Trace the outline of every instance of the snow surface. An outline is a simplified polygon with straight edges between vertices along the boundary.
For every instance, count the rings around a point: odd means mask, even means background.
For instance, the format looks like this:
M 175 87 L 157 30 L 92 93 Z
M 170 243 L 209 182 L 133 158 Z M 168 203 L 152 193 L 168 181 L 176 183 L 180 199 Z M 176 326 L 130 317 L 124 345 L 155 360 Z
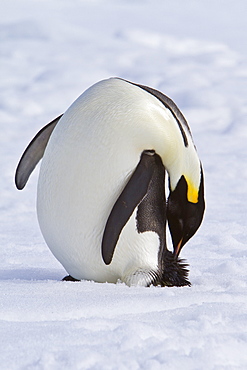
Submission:
M 243 369 L 247 369 L 247 357 L 246 236 L 247 170 L 246 163 L 247 65 L 246 20 L 247 2 L 243 0 L 132 0 L 1 0 L 0 9 L 1 66 L 0 113 L 0 195 L 0 369 L 7 369 Z M 154 87 L 169 95 L 180 107 L 190 123 L 196 144 L 205 169 L 207 210 L 203 225 L 195 236 L 183 249 L 182 256 L 190 263 L 192 288 L 127 287 L 123 284 L 101 284 L 85 281 L 77 283 L 59 281 L 66 273 L 50 252 L 43 240 L 36 219 L 35 204 L 38 170 L 33 173 L 25 189 L 21 193 L 14 188 L 13 178 L 16 165 L 25 147 L 40 128 L 65 110 L 81 92 L 94 83 L 109 76 L 117 76 Z

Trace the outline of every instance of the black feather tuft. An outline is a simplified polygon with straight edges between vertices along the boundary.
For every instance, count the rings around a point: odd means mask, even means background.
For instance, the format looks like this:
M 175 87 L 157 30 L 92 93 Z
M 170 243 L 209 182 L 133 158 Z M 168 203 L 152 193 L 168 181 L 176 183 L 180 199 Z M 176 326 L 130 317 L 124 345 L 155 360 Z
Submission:
M 168 251 L 167 250 L 163 259 L 163 264 L 161 273 L 160 273 L 158 278 L 151 284 L 155 285 L 166 286 L 170 287 L 175 286 L 181 287 L 182 286 L 191 286 L 191 284 L 188 279 L 189 270 L 186 268 L 189 266 L 185 261 L 184 259 L 176 258 L 172 252 Z

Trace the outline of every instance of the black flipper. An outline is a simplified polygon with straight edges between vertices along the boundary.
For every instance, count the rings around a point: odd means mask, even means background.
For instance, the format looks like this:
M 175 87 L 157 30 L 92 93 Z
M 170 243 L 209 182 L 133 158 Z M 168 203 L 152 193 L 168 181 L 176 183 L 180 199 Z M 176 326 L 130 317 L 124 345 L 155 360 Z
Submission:
M 42 128 L 31 141 L 28 146 L 25 150 L 21 158 L 17 167 L 15 177 L 15 181 L 16 187 L 20 190 L 24 188 L 27 182 L 30 175 L 39 161 L 43 156 L 46 146 L 49 140 L 51 134 L 56 125 L 62 116 L 61 115 L 55 119 Z
M 111 263 L 115 248 L 121 232 L 123 228 L 131 216 L 134 210 L 144 198 L 148 191 L 149 185 L 153 175 L 156 165 L 155 159 L 157 155 L 156 155 L 154 150 L 145 150 L 142 154 L 139 162 L 132 176 L 114 205 L 106 223 L 102 241 L 102 257 L 106 265 Z

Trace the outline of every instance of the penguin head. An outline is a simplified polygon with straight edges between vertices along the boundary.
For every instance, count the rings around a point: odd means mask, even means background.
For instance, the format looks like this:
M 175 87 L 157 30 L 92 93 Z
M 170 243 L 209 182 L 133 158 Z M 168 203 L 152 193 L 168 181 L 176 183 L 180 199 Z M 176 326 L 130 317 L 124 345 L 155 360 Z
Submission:
M 201 224 L 205 208 L 204 193 L 204 183 L 202 166 L 200 168 L 201 174 L 199 188 L 193 187 L 191 182 L 183 175 L 180 178 L 174 190 L 170 190 L 167 207 L 167 215 L 168 223 L 173 243 L 174 255 L 177 258 L 182 248 L 195 233 Z

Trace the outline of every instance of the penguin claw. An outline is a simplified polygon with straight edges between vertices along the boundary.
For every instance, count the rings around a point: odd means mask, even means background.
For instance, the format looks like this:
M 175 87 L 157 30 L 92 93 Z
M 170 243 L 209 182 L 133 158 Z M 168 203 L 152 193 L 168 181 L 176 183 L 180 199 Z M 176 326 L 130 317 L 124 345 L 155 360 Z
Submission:
M 68 281 L 77 282 L 81 280 L 79 280 L 74 278 L 70 275 L 66 276 L 61 280 L 64 281 Z

